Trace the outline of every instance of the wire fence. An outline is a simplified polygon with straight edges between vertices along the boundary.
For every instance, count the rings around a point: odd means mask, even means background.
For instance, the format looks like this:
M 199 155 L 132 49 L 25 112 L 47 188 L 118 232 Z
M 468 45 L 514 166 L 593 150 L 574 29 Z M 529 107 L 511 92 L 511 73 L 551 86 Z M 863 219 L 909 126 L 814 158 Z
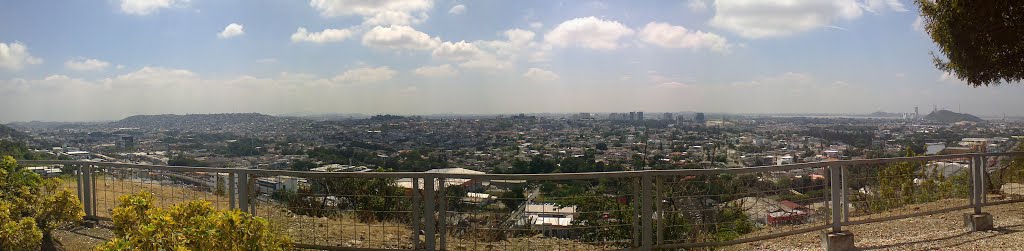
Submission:
M 973 208 L 979 214 L 983 206 L 1024 201 L 1024 152 L 989 154 L 969 154 L 805 163 L 788 165 L 723 169 L 631 171 L 596 173 L 538 174 L 496 174 L 425 172 L 305 172 L 249 169 L 178 167 L 78 161 L 23 161 L 27 165 L 61 164 L 66 168 L 66 186 L 77 191 L 89 219 L 108 220 L 119 196 L 142 192 L 153 193 L 157 207 L 193 200 L 206 200 L 216 209 L 242 210 L 267 219 L 275 229 L 289 236 L 301 248 L 321 249 L 460 250 L 575 250 L 708 248 L 822 230 L 840 231 L 841 227 Z

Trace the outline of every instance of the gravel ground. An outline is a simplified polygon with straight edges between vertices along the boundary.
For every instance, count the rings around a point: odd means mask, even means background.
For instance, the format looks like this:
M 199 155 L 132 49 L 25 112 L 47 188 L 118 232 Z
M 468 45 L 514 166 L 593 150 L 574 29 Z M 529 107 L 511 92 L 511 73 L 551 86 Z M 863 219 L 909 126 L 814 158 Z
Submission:
M 93 250 L 94 247 L 105 242 L 114 237 L 112 230 L 112 226 L 107 222 L 100 222 L 99 224 L 92 227 L 77 227 L 69 229 L 54 230 L 54 239 L 62 246 L 63 250 Z
M 970 209 L 927 216 L 853 226 L 843 228 L 855 234 L 855 245 L 862 250 L 1024 250 L 1024 204 L 1017 203 L 986 207 L 983 211 L 993 214 L 995 229 L 990 231 L 968 232 L 963 227 L 963 214 L 974 212 Z M 820 231 L 768 240 L 737 245 L 722 248 L 726 250 L 821 250 L 821 242 Z M 946 205 L 950 202 L 938 202 L 919 206 L 921 210 L 929 210 Z
M 987 207 L 983 210 L 992 214 L 996 228 L 991 231 L 967 233 L 962 226 L 962 214 L 971 212 L 971 209 L 921 217 L 847 227 L 855 236 L 856 246 L 864 250 L 1024 250 L 1024 202 Z M 399 223 L 384 223 L 366 224 L 347 218 L 318 218 L 292 215 L 272 206 L 264 205 L 259 215 L 267 218 L 296 241 L 333 246 L 373 248 L 411 248 L 407 227 Z M 141 190 L 147 190 L 157 193 L 161 206 L 190 199 L 206 199 L 212 201 L 219 208 L 227 208 L 226 198 L 179 187 L 172 187 L 155 184 L 107 184 L 100 182 L 97 199 L 100 209 L 112 208 L 117 196 Z M 592 250 L 608 248 L 589 245 L 572 241 L 535 236 L 495 242 L 478 242 L 449 237 L 449 250 Z M 107 222 L 91 228 L 81 227 L 55 231 L 54 236 L 64 250 L 89 250 L 113 237 Z M 769 240 L 724 247 L 725 250 L 820 250 L 820 232 L 813 232 Z M 937 209 L 952 205 L 964 205 L 967 201 L 955 199 L 911 206 L 894 211 L 907 213 Z M 98 210 L 99 214 L 106 216 L 106 210 Z M 765 234 L 755 232 L 750 235 Z

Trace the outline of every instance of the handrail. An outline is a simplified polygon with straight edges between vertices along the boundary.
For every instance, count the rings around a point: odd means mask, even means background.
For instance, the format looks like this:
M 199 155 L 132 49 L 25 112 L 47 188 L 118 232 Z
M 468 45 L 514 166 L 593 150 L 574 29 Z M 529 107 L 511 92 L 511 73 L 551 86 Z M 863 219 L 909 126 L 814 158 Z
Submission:
M 490 180 L 520 180 L 535 181 L 622 178 L 633 179 L 632 201 L 633 213 L 633 238 L 632 249 L 679 248 L 706 247 L 738 244 L 827 229 L 836 232 L 843 226 L 848 226 L 901 219 L 973 208 L 979 214 L 982 207 L 1010 203 L 1024 202 L 1024 198 L 993 202 L 983 201 L 985 191 L 977 188 L 983 185 L 986 157 L 1024 157 L 1024 151 L 997 153 L 973 153 L 889 158 L 827 161 L 768 166 L 710 169 L 652 170 L 570 173 L 524 174 L 464 174 L 421 172 L 326 172 L 204 167 L 194 167 L 66 160 L 19 160 L 20 164 L 33 165 L 62 164 L 77 168 L 80 198 L 86 206 L 86 219 L 110 219 L 96 215 L 95 184 L 97 168 L 116 168 L 177 172 L 228 173 L 230 208 L 239 208 L 253 213 L 260 192 L 254 189 L 253 181 L 260 176 L 287 176 L 322 179 L 339 178 L 386 178 L 390 179 L 411 178 L 414 191 L 409 194 L 415 206 L 407 211 L 413 214 L 413 244 L 418 249 L 419 233 L 423 233 L 426 250 L 433 250 L 435 246 L 445 247 L 446 207 L 444 186 L 434 186 L 453 179 Z M 803 227 L 780 232 L 723 241 L 665 243 L 661 238 L 663 233 L 661 215 L 665 212 L 662 206 L 662 178 L 668 176 L 685 176 L 752 173 L 759 172 L 778 172 L 811 168 L 831 169 L 827 185 L 832 191 L 828 198 L 829 218 L 831 223 Z M 850 207 L 847 168 L 864 168 L 873 165 L 899 162 L 922 161 L 957 159 L 969 162 L 971 203 L 967 205 L 949 206 L 933 210 L 868 219 L 850 220 L 848 212 L 842 208 Z M 353 249 L 319 245 L 315 243 L 299 243 L 297 246 L 318 249 Z M 652 237 L 656 233 L 659 239 L 655 244 Z M 435 189 L 423 189 L 421 196 L 419 187 Z M 384 250 L 371 248 L 366 250 Z
M 995 156 L 1024 156 L 1024 152 L 1006 152 L 1002 153 L 975 153 L 889 158 L 823 161 L 781 165 L 732 168 L 706 169 L 645 170 L 629 171 L 597 172 L 529 174 L 464 174 L 413 172 L 324 172 L 256 169 L 238 168 L 192 167 L 105 162 L 56 160 L 20 160 L 19 163 L 35 165 L 44 164 L 87 165 L 124 168 L 134 168 L 167 171 L 203 172 L 239 173 L 304 177 L 329 178 L 410 178 L 414 177 L 433 178 L 481 179 L 486 180 L 560 180 L 639 177 L 646 173 L 657 176 L 703 175 L 726 174 L 737 174 L 757 172 L 767 172 L 833 166 L 850 166 L 888 163 L 906 161 L 924 161 L 944 159 Z

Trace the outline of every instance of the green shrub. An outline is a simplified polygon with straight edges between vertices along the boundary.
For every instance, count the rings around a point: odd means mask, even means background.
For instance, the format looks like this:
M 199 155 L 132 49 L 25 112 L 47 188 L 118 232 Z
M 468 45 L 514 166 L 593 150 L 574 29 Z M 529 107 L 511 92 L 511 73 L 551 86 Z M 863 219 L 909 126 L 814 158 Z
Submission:
M 290 248 L 290 242 L 287 237 L 273 231 L 266 220 L 238 210 L 227 211 L 213 209 L 208 201 L 200 200 L 191 201 L 164 208 L 155 207 L 152 203 L 153 195 L 145 191 L 137 194 L 126 195 L 119 197 L 119 205 L 113 209 L 112 216 L 116 237 L 108 242 L 97 247 L 96 250 L 285 250 Z
M 11 156 L 5 156 L 0 162 L 0 250 L 38 250 L 45 243 L 49 243 L 52 230 L 62 226 L 79 222 L 84 215 L 81 203 L 70 190 L 61 188 L 61 179 L 44 179 L 34 172 L 21 168 Z

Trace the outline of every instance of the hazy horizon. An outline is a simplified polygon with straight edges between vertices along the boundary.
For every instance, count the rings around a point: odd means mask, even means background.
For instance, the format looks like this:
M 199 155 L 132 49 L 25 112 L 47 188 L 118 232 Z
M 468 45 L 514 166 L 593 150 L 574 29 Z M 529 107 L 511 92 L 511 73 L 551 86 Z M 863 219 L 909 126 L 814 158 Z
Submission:
M 354 117 L 369 117 L 377 115 L 388 115 L 434 117 L 463 116 L 468 117 L 513 116 L 521 114 L 531 116 L 541 115 L 564 116 L 569 116 L 581 113 L 586 113 L 599 116 L 605 116 L 612 113 L 626 113 L 630 111 L 603 112 L 531 112 L 509 113 L 441 113 L 419 114 L 377 113 L 315 113 L 301 114 L 297 113 L 275 114 L 268 114 L 256 112 L 231 112 L 235 114 L 250 114 L 254 113 L 278 117 L 294 117 L 310 119 L 321 116 L 326 117 L 336 116 L 341 117 L 347 116 Z M 669 112 L 665 111 L 639 111 L 645 113 L 645 119 L 660 120 L 663 113 L 671 113 L 675 116 L 692 116 L 696 113 L 705 113 L 710 121 L 722 118 L 714 116 L 732 116 L 755 117 L 763 116 L 768 117 L 812 117 L 821 116 L 826 117 L 883 118 L 868 116 L 872 113 L 739 113 L 717 112 L 682 111 Z M 161 114 L 136 114 L 114 119 L 80 120 L 36 120 L 8 121 L 0 120 L 0 124 L 41 122 L 44 123 L 101 123 L 112 122 L 134 116 L 187 115 L 231 114 L 229 113 L 184 113 L 178 114 L 165 113 Z M 970 114 L 981 118 L 996 119 L 1004 117 L 1000 114 Z M 1016 119 L 1022 119 L 1024 116 L 1014 116 L 1006 115 L 1007 118 Z M 929 112 L 922 112 L 921 116 L 926 116 Z M 875 111 L 879 113 L 888 111 Z M 884 117 L 888 119 L 897 117 Z
M 921 28 L 917 7 L 910 0 L 814 0 L 796 2 L 704 0 L 636 2 L 596 1 L 536 1 L 486 2 L 415 0 L 360 1 L 348 0 L 301 1 L 116 0 L 95 2 L 18 1 L 0 7 L 0 107 L 0 122 L 29 121 L 111 121 L 138 114 L 180 114 L 256 112 L 266 114 L 499 114 L 651 111 L 688 111 L 741 114 L 868 114 L 873 112 L 912 113 L 916 105 L 924 115 L 935 107 L 982 116 L 1024 116 L 1024 87 L 1020 83 L 974 88 L 935 69 L 928 53 L 937 49 Z

